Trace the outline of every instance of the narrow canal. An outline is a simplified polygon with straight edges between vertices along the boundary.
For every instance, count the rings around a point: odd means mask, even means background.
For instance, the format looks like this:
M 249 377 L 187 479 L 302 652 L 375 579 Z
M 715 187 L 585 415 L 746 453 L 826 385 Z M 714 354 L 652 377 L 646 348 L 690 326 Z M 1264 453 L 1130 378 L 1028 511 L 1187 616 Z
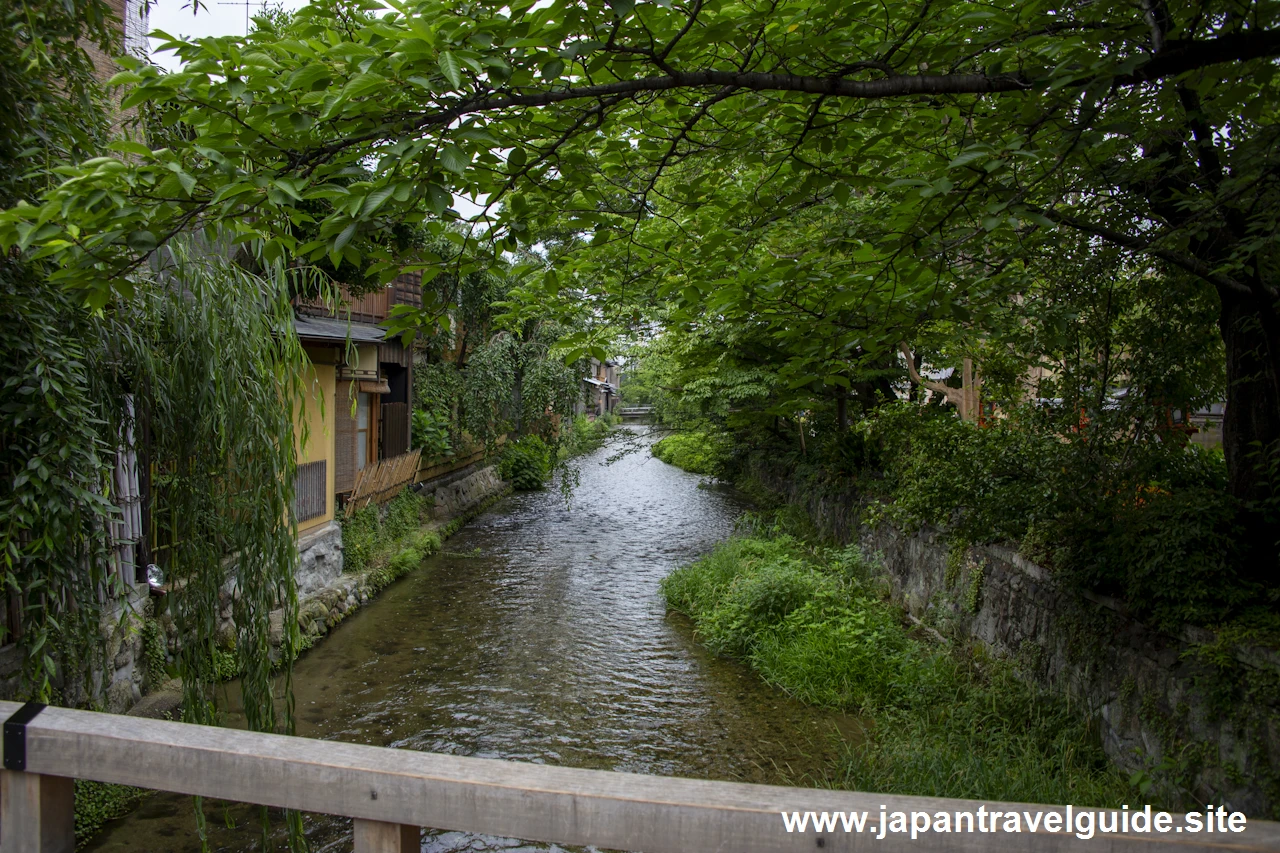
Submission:
M 710 655 L 697 646 L 688 621 L 667 611 L 658 589 L 662 577 L 728 536 L 744 505 L 730 490 L 699 486 L 699 479 L 639 452 L 609 465 L 608 447 L 581 461 L 581 481 L 568 508 L 557 490 L 515 495 L 498 504 L 445 543 L 445 549 L 334 630 L 298 663 L 294 672 L 299 735 L 443 753 L 655 774 L 778 784 L 818 784 L 842 737 L 856 733 L 855 721 L 800 706 L 761 684 L 742 666 Z M 91 843 L 89 850 L 199 851 L 189 799 L 157 794 L 133 815 L 110 826 Z M 210 848 L 228 851 L 261 850 L 260 833 L 251 810 L 210 808 Z M 427 831 L 423 851 L 558 849 L 506 839 Z M 334 817 L 307 816 L 307 832 L 313 851 L 350 851 L 350 823 Z

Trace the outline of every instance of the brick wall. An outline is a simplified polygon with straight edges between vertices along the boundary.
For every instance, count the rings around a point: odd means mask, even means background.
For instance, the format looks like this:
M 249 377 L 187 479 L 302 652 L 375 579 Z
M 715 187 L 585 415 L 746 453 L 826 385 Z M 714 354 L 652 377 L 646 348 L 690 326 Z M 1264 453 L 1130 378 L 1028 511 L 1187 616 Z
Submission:
M 146 50 L 146 34 L 149 28 L 146 16 L 142 14 L 143 4 L 140 0 L 105 0 L 113 15 L 118 33 L 118 43 L 114 45 L 112 53 L 102 51 L 97 45 L 82 40 L 81 45 L 94 64 L 96 78 L 103 84 L 120 70 L 113 56 L 126 51 L 135 53 Z M 113 121 L 113 131 L 118 131 L 125 120 L 133 115 L 132 110 L 127 113 L 117 115 Z M 118 93 L 111 93 L 112 103 L 118 103 Z

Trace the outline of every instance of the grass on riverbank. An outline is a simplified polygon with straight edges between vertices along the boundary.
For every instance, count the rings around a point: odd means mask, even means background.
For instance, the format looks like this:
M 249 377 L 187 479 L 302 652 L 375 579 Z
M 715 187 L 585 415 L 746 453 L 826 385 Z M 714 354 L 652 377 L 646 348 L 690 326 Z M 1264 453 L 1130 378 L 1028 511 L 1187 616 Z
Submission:
M 1080 710 L 1019 680 L 1005 663 L 932 645 L 903 625 L 901 610 L 883 598 L 866 559 L 857 548 L 834 549 L 811 546 L 788 535 L 751 535 L 728 540 L 709 555 L 665 578 L 662 589 L 669 606 L 693 618 L 701 641 L 717 653 L 743 660 L 770 684 L 805 702 L 863 715 L 873 721 L 866 743 L 850 746 L 832 781 L 839 787 L 880 792 L 1003 801 L 1118 806 L 1133 789 L 1111 765 Z
M 74 783 L 74 811 L 75 833 L 77 847 L 81 847 L 109 822 L 125 816 L 138 807 L 153 792 L 145 789 L 116 784 L 78 779 Z
M 372 566 L 386 563 L 407 546 L 417 544 L 404 541 L 421 531 L 422 527 L 430 521 L 430 510 L 434 502 L 406 488 L 383 508 L 371 503 L 349 516 L 343 516 L 340 520 L 343 530 L 344 574 L 357 574 Z

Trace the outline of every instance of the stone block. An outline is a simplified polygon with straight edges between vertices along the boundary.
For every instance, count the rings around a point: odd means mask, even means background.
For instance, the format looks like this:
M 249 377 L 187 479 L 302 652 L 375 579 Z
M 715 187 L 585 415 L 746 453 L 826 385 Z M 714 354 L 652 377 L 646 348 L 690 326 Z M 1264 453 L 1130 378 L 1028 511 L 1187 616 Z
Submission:
M 106 700 L 106 712 L 111 713 L 122 714 L 130 708 L 139 697 L 135 697 L 136 686 L 129 679 L 119 681 L 113 681 L 107 691 Z

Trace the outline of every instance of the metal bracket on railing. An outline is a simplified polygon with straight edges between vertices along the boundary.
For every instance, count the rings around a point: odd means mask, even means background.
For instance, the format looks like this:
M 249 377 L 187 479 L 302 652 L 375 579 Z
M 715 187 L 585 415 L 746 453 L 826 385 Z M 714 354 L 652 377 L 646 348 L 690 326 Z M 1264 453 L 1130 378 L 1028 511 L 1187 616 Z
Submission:
M 3 723 L 3 766 L 5 770 L 26 771 L 26 727 L 47 705 L 32 701 L 26 703 Z

